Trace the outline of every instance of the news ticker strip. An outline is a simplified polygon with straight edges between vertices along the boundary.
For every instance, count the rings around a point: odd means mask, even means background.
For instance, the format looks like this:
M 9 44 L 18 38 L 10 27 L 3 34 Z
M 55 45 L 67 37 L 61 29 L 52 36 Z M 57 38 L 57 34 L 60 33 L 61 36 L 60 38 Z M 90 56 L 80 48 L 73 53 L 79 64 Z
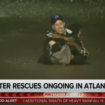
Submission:
M 0 98 L 0 104 L 105 104 L 105 98 Z
M 7 92 L 3 93 L 5 92 L 1 93 L 0 94 L 0 98 L 6 97 L 4 98 L 8 97 L 11 98 L 15 97 L 20 98 L 24 97 L 31 98 L 41 98 L 39 97 L 44 98 L 52 98 L 56 97 L 61 98 L 59 97 L 70 98 L 76 97 L 79 98 L 85 98 L 94 97 L 99 98 L 97 97 L 101 98 L 105 98 L 105 93 L 94 93 L 96 92 L 91 93 L 87 92 L 89 93 L 85 93 L 71 92 L 42 92 L 36 93 L 38 92 L 34 93 L 36 92 L 14 92 L 12 93 L 10 92 L 11 93 Z

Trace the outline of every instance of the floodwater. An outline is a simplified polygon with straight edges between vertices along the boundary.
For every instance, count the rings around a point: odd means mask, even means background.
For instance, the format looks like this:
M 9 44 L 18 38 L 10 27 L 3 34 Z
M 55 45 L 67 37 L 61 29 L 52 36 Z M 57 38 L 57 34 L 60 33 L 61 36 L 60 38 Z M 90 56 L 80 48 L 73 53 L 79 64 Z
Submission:
M 38 64 L 37 61 L 42 52 L 43 43 L 44 43 L 45 36 L 44 36 L 47 30 L 50 29 L 50 23 L 46 24 L 46 22 L 41 22 L 39 23 L 32 20 L 27 21 L 25 20 L 13 19 L 15 20 L 3 21 L 1 22 L 0 27 L 1 28 L 0 39 L 0 79 L 105 79 L 105 33 L 104 29 L 105 25 L 103 23 L 103 25 L 96 23 L 92 24 L 91 22 L 89 23 L 84 23 L 85 31 L 84 42 L 86 47 L 89 51 L 90 53 L 90 57 L 88 61 L 88 64 L 84 65 L 72 65 L 68 66 L 56 65 L 46 65 Z
M 43 45 L 45 37 L 46 36 L 44 36 L 47 30 L 50 29 L 50 24 L 46 22 L 36 22 L 33 20 L 29 19 L 24 20 L 18 19 L 12 19 L 14 20 L 2 21 L 0 23 L 0 29 L 1 27 L 0 34 L 0 79 L 105 79 L 105 33 L 104 29 L 105 25 L 103 24 L 94 23 L 88 22 L 83 24 L 85 28 L 85 32 L 84 41 L 86 47 L 89 51 L 90 53 L 90 57 L 87 64 L 85 65 L 72 65 L 68 66 L 56 65 L 46 65 L 38 64 L 37 61 L 42 52 Z M 65 23 L 69 23 L 68 19 Z

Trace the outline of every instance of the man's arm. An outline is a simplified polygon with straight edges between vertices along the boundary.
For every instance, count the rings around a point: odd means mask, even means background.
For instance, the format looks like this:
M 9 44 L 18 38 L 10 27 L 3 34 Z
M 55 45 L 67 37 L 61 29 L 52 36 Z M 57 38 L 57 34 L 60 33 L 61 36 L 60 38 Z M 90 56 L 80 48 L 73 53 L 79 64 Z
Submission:
M 68 39 L 67 43 L 68 45 L 73 46 L 79 51 L 83 50 L 82 49 L 74 40 L 70 39 Z
M 67 37 L 63 35 L 59 35 L 54 33 L 52 36 L 52 38 L 58 38 L 62 39 L 67 40 Z
M 55 34 L 55 32 L 52 36 L 52 38 L 60 38 L 65 40 L 69 46 L 75 46 L 79 52 L 80 51 L 83 49 L 73 40 L 73 38 L 72 37 L 68 37 L 61 35 Z

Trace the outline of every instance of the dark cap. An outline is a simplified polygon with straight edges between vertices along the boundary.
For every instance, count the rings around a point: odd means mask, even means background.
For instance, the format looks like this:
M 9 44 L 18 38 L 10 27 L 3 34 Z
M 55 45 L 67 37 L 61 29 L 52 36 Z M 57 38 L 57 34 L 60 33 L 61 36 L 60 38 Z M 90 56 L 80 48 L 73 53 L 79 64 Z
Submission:
M 54 15 L 56 16 L 53 16 L 51 20 L 51 24 L 56 24 L 54 23 L 58 20 L 62 20 L 63 22 L 63 20 L 62 16 L 58 15 Z

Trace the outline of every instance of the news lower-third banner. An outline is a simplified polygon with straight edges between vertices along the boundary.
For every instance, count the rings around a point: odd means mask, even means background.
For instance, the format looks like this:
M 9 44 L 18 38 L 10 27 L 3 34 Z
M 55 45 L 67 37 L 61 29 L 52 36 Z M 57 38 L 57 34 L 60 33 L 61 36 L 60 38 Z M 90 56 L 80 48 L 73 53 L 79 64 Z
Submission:
M 0 80 L 0 92 L 105 92 L 105 80 Z
M 0 104 L 3 103 L 10 104 L 14 103 L 15 104 L 26 104 L 24 103 L 31 104 L 31 103 L 34 104 L 51 104 L 49 103 L 58 104 L 66 104 L 74 103 L 79 104 L 83 103 L 94 104 L 105 104 L 105 80 L 0 80 Z

